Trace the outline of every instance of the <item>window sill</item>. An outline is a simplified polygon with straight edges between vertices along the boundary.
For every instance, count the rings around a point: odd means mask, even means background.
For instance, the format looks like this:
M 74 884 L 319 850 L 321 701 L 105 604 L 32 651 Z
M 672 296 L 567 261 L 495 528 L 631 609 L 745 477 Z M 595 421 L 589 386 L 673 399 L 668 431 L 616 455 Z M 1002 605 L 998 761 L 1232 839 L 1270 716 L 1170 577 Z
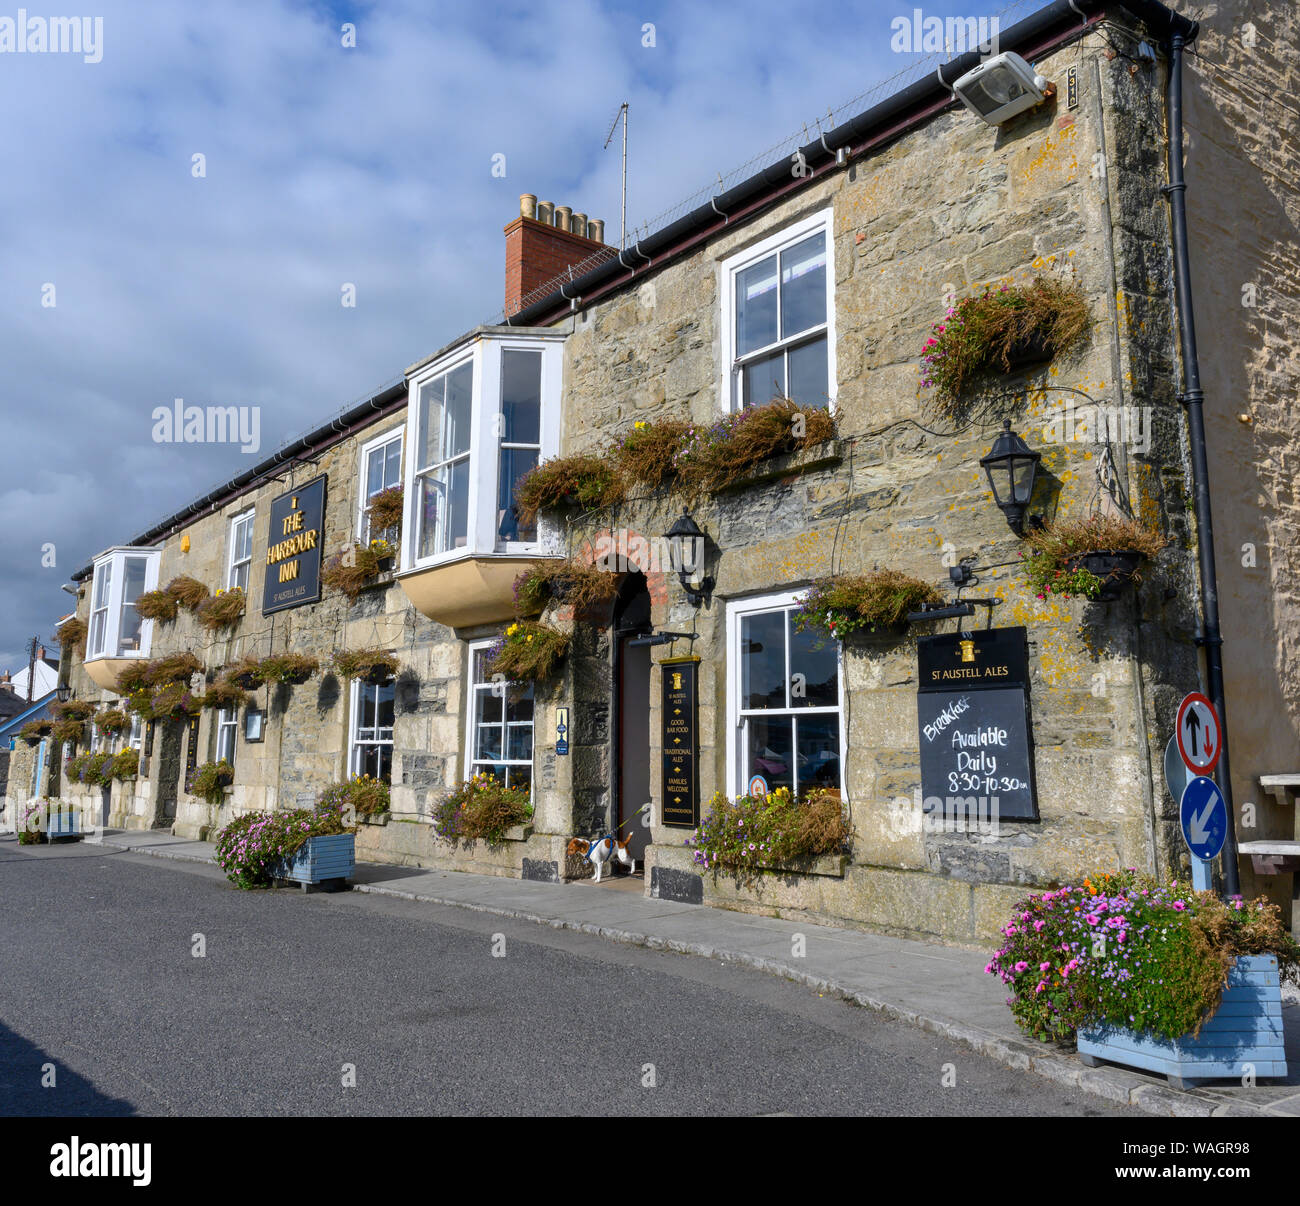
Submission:
M 844 454 L 844 440 L 832 439 L 793 452 L 771 457 L 759 464 L 748 476 L 731 483 L 715 493 L 719 495 L 729 494 L 775 480 L 797 476 L 840 463 Z

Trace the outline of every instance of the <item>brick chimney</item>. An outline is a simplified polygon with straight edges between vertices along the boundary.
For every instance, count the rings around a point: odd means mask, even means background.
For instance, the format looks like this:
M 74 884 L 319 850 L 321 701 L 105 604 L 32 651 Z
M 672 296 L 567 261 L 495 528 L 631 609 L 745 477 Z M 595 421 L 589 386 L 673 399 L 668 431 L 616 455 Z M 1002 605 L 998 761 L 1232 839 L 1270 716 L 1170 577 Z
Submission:
M 524 300 L 529 293 L 564 273 L 571 265 L 575 268 L 603 247 L 604 223 L 547 201 L 538 202 L 535 195 L 525 194 L 520 196 L 520 215 L 504 228 L 506 239 L 505 311 L 507 317 L 524 308 Z

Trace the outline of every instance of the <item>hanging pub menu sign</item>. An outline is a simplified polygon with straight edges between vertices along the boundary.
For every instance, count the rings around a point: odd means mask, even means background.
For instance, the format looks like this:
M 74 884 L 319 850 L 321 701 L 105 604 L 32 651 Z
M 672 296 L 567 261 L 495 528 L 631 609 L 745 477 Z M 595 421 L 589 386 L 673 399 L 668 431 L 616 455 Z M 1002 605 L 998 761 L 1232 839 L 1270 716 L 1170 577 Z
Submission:
M 948 812 L 976 807 L 981 815 L 1003 820 L 1038 820 L 1029 707 L 1029 677 L 1026 629 L 1015 627 L 918 638 L 918 713 L 922 790 L 925 801 L 940 800 Z
M 698 795 L 697 755 L 698 751 L 697 658 L 662 661 L 663 741 L 663 785 L 662 821 L 665 826 L 696 829 L 700 822 Z
M 263 615 L 319 601 L 321 556 L 326 477 L 322 475 L 301 487 L 275 499 L 270 506 L 268 544 L 266 555 L 262 611 Z

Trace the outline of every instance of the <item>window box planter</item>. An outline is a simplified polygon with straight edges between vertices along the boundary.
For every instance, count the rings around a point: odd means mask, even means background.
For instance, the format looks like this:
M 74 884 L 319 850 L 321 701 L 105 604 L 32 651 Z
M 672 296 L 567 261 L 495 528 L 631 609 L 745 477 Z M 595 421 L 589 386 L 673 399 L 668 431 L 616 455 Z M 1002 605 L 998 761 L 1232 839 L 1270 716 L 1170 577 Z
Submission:
M 842 879 L 851 860 L 848 855 L 833 854 L 820 856 L 781 865 L 771 864 L 760 864 L 760 870 L 783 876 L 795 875 L 828 877 Z
M 1173 1040 L 1112 1026 L 1101 1026 L 1078 1030 L 1078 1051 L 1085 1066 L 1095 1067 L 1105 1060 L 1164 1074 L 1171 1086 L 1182 1089 L 1197 1080 L 1220 1078 L 1240 1079 L 1249 1063 L 1259 1077 L 1286 1077 L 1287 1071 L 1283 1041 L 1278 960 L 1274 955 L 1238 956 L 1216 1012 L 1204 1023 L 1198 1036 L 1185 1035 Z
M 238 687 L 246 691 L 256 690 L 261 684 L 261 679 L 257 672 L 251 670 L 237 673 L 231 675 L 229 681 Z
M 377 559 L 378 571 L 381 573 L 389 573 L 393 571 L 395 564 L 395 555 L 385 556 Z
M 353 875 L 355 866 L 355 834 L 349 833 L 312 836 L 297 850 L 292 858 L 279 864 L 274 878 L 300 883 L 304 888 L 329 881 L 336 881 L 339 886 Z

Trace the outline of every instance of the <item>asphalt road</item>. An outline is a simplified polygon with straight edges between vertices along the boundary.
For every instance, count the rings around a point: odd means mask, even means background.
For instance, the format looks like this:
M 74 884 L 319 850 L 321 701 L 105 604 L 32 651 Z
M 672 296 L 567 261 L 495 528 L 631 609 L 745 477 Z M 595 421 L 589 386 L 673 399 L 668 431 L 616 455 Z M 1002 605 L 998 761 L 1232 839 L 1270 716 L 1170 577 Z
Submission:
M 11 837 L 0 841 L 0 1115 L 243 1115 L 574 1114 L 610 1116 L 820 1114 L 921 1116 L 1138 1115 L 1027 1074 L 1006 1070 L 961 1046 L 774 977 L 700 958 L 651 951 L 481 914 L 357 893 L 304 895 L 294 890 L 238 892 L 213 868 L 109 851 L 83 843 L 19 849 Z M 55 1087 L 41 1086 L 47 1064 L 54 1064 Z

